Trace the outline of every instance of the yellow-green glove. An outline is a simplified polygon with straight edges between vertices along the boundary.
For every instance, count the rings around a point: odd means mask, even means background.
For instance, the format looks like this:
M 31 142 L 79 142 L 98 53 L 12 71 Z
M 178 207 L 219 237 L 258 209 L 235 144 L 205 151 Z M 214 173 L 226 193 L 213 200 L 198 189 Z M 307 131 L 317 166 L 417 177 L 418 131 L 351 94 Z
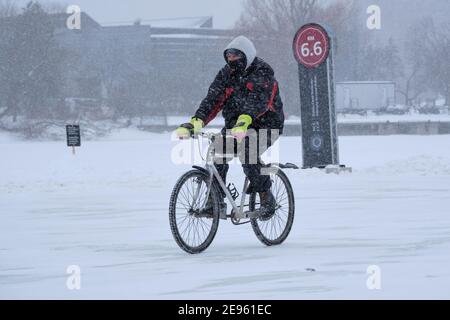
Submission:
M 235 126 L 231 129 L 231 133 L 238 142 L 241 142 L 245 137 L 247 133 L 248 129 L 252 122 L 252 118 L 248 115 L 244 114 L 240 115 Z
M 193 128 L 193 133 L 195 136 L 199 134 L 204 126 L 204 122 L 201 119 L 193 117 L 190 122 L 192 124 Z
M 193 117 L 189 123 L 185 123 L 179 126 L 176 130 L 177 137 L 180 139 L 188 139 L 192 136 L 194 135 L 198 135 L 203 127 L 203 121 L 200 119 Z

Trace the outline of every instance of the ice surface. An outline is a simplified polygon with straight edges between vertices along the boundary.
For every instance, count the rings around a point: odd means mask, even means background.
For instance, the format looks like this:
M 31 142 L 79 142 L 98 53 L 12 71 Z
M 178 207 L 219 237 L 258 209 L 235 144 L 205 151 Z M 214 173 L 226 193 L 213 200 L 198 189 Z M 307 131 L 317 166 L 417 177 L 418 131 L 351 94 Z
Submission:
M 171 150 L 174 145 L 169 134 L 154 134 L 130 131 L 122 131 L 100 141 L 83 142 L 75 157 L 63 142 L 25 142 L 0 133 L 0 298 L 51 298 L 72 299 L 89 298 L 186 299 L 244 299 L 389 298 L 450 298 L 450 136 L 410 136 L 342 137 L 340 141 L 341 162 L 353 167 L 353 174 L 327 175 L 318 170 L 288 171 L 296 196 L 296 218 L 290 236 L 282 246 L 267 248 L 259 242 L 248 225 L 237 227 L 226 221 L 221 221 L 217 235 L 211 247 L 201 255 L 191 256 L 180 250 L 171 236 L 168 221 L 168 205 L 171 189 L 180 175 L 189 169 L 190 165 L 174 165 L 171 161 Z M 301 164 L 300 137 L 282 137 L 280 144 L 281 160 Z M 70 264 L 81 267 L 81 290 L 68 290 L 66 269 Z M 370 264 L 381 267 L 381 290 L 368 290 L 366 269 Z M 230 168 L 230 178 L 240 187 L 243 173 L 237 164 Z

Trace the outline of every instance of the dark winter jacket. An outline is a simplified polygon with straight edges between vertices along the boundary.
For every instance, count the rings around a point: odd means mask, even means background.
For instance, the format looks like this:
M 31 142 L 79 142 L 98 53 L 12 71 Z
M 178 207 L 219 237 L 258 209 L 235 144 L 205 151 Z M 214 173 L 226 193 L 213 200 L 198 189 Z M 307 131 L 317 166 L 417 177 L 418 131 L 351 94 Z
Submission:
M 250 41 L 253 53 L 248 44 L 249 40 L 244 37 L 238 37 L 227 48 L 232 48 L 237 49 L 245 53 L 248 63 L 247 68 L 243 74 L 239 75 L 235 74 L 227 64 L 220 70 L 210 87 L 207 95 L 196 112 L 195 117 L 202 119 L 206 125 L 215 118 L 220 111 L 225 119 L 225 126 L 229 129 L 235 125 L 237 120 L 240 115 L 245 114 L 250 115 L 253 120 L 251 127 L 257 129 L 280 129 L 280 133 L 282 133 L 284 122 L 283 104 L 280 97 L 278 83 L 274 76 L 274 72 L 270 66 L 260 58 L 256 57 L 256 51 Z M 244 45 L 242 42 L 242 38 L 244 38 Z

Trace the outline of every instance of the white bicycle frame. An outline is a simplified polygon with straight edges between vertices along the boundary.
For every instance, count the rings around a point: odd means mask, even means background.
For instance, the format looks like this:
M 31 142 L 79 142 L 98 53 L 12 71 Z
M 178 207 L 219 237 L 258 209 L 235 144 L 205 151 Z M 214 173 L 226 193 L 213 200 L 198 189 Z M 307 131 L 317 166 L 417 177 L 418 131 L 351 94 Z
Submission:
M 210 143 L 208 149 L 206 156 L 206 160 L 205 169 L 208 171 L 209 175 L 208 187 L 205 202 L 204 200 L 203 206 L 205 205 L 211 191 L 212 184 L 214 180 L 214 176 L 217 180 L 226 197 L 232 206 L 234 214 L 233 218 L 238 221 L 241 219 L 248 218 L 252 217 L 252 212 L 247 211 L 247 212 L 244 211 L 244 207 L 246 198 L 246 194 L 249 183 L 247 176 L 245 179 L 243 189 L 241 195 L 240 205 L 238 206 L 225 184 L 217 169 L 214 164 L 215 154 L 214 144 L 213 137 L 218 137 L 222 138 L 222 136 L 218 134 L 206 133 L 201 133 L 201 136 L 207 137 Z M 200 191 L 200 186 L 199 186 L 194 197 L 194 202 L 195 204 Z M 231 136 L 225 136 L 225 138 L 234 138 Z

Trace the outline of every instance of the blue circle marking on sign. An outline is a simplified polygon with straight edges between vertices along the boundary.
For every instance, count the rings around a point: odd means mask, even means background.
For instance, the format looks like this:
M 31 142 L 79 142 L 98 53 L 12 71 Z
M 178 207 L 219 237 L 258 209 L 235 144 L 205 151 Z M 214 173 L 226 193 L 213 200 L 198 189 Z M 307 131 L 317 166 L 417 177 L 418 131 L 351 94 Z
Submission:
M 323 143 L 323 139 L 322 137 L 318 135 L 313 135 L 315 136 L 311 137 L 311 146 L 314 151 L 320 151 L 320 150 L 322 147 Z

